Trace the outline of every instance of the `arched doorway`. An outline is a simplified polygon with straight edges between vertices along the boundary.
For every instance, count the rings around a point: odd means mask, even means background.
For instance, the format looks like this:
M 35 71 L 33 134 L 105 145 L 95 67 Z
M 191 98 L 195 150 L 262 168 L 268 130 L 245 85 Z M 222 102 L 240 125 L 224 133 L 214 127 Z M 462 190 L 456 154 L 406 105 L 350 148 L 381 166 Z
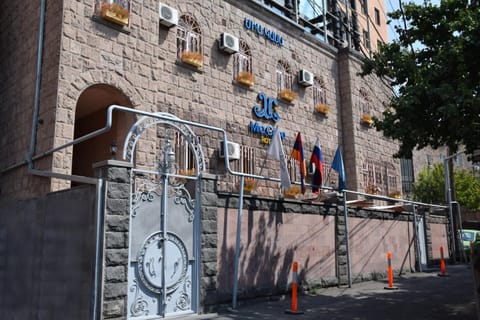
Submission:
M 110 159 L 119 159 L 122 152 L 122 143 L 129 129 L 135 122 L 135 115 L 123 112 L 113 112 L 113 118 L 112 127 L 108 132 L 73 146 L 72 174 L 77 175 L 93 177 L 94 173 L 92 166 L 95 162 Z M 130 99 L 120 90 L 112 86 L 105 84 L 97 84 L 91 86 L 84 90 L 77 101 L 75 117 L 74 139 L 78 138 L 105 126 L 107 117 L 107 107 L 113 104 L 129 107 L 133 107 Z M 114 153 L 112 146 L 116 146 L 117 150 Z

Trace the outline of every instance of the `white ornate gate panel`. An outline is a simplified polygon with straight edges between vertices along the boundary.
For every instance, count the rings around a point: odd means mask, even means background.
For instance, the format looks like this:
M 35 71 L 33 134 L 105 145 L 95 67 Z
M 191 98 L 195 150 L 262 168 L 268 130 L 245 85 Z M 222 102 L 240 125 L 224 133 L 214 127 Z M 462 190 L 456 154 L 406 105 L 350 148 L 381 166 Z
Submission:
M 200 187 L 199 174 L 204 168 L 203 152 L 196 136 L 190 128 L 177 122 L 175 117 L 168 115 L 172 121 L 146 117 L 139 120 L 131 129 L 124 146 L 124 158 L 132 161 L 139 153 L 134 150 L 142 144 L 141 135 L 149 130 L 156 133 L 156 141 L 144 141 L 155 146 L 155 161 L 151 164 L 142 164 L 142 168 L 137 167 L 132 170 L 129 251 L 128 288 L 127 310 L 129 319 L 157 319 L 198 312 L 199 266 L 199 225 Z M 186 150 L 193 162 L 188 175 L 180 169 L 176 159 L 182 150 Z

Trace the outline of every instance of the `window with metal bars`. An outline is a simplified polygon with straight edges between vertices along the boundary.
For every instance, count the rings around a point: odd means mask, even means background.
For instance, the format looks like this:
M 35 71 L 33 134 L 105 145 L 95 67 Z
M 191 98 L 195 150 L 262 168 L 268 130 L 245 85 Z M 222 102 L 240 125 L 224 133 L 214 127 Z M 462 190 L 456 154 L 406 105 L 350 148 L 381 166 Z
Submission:
M 246 42 L 240 39 L 239 46 L 239 52 L 235 53 L 233 57 L 233 79 L 236 80 L 241 73 L 248 72 L 253 76 L 252 60 L 252 56 L 250 48 Z
M 361 88 L 359 91 L 358 105 L 360 113 L 364 114 L 367 113 L 367 114 L 371 113 L 371 107 L 370 100 L 369 96 L 367 92 L 364 88 Z
M 413 192 L 414 174 L 413 166 L 413 162 L 412 159 L 401 158 L 400 160 L 400 164 L 402 181 L 402 192 L 405 193 L 409 193 Z
M 179 17 L 179 21 L 177 27 L 177 58 L 180 60 L 185 53 L 188 52 L 196 53 L 203 56 L 202 33 L 199 25 L 194 18 L 189 15 L 183 15 Z
M 315 76 L 314 81 L 313 90 L 313 94 L 314 106 L 316 106 L 320 104 L 326 104 L 326 87 L 323 79 Z
M 192 171 L 196 169 L 195 156 L 190 148 L 188 143 L 180 132 L 176 131 L 174 135 L 174 143 L 173 147 L 175 154 L 175 158 L 178 172 L 185 174 L 186 173 L 192 174 Z M 200 142 L 200 137 L 198 137 L 198 138 Z
M 293 74 L 292 72 L 289 64 L 283 60 L 279 60 L 277 64 L 276 71 L 276 75 L 277 91 L 280 92 L 284 89 L 292 90 L 293 86 Z
M 365 188 L 366 193 L 376 194 L 380 194 L 390 196 L 399 191 L 397 181 L 397 172 L 395 168 L 391 163 L 376 161 L 370 159 L 366 159 L 362 165 L 362 174 L 363 184 Z

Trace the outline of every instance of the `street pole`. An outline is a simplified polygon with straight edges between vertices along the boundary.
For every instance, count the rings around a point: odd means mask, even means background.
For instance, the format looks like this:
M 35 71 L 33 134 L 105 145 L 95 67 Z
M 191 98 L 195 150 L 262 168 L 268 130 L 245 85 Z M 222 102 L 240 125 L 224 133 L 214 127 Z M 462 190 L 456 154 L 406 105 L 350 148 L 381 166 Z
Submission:
M 448 206 L 450 234 L 450 257 L 453 263 L 455 263 L 456 257 L 456 246 L 453 216 L 452 204 L 451 197 L 451 193 L 450 178 L 448 162 L 449 159 L 455 155 L 445 157 L 444 162 L 445 184 L 445 191 L 447 204 Z
M 452 200 L 452 194 L 449 167 L 449 160 L 459 155 L 464 153 L 466 151 L 462 151 L 445 157 L 444 162 L 445 184 L 445 196 L 447 203 L 449 212 L 450 228 L 451 240 L 451 254 L 452 262 L 455 263 L 457 255 L 457 248 L 458 244 L 457 241 L 457 230 L 455 230 L 455 223 L 453 215 Z M 459 251 L 462 248 L 458 248 Z M 461 223 L 461 221 L 458 222 Z

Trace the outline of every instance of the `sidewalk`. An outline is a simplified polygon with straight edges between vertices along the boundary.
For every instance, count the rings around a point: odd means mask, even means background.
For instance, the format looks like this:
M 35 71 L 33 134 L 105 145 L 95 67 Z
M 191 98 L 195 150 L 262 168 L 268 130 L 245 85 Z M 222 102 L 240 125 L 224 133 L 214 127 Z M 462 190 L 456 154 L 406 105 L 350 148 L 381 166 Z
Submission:
M 246 319 L 270 319 L 281 320 L 285 319 L 318 320 L 324 319 L 333 320 L 370 320 L 374 319 L 389 320 L 449 320 L 453 319 L 468 320 L 480 320 L 476 316 L 476 308 L 474 293 L 472 273 L 469 264 L 447 265 L 447 277 L 438 277 L 438 270 L 433 270 L 429 272 L 408 274 L 394 280 L 394 286 L 398 290 L 385 290 L 386 282 L 372 281 L 354 284 L 350 287 L 319 289 L 316 295 L 300 295 L 298 301 L 298 311 L 303 311 L 302 315 L 292 315 L 284 312 L 291 307 L 290 296 L 270 301 L 240 301 L 237 310 L 224 309 L 215 314 L 209 314 L 185 318 L 186 319 L 219 320 Z

